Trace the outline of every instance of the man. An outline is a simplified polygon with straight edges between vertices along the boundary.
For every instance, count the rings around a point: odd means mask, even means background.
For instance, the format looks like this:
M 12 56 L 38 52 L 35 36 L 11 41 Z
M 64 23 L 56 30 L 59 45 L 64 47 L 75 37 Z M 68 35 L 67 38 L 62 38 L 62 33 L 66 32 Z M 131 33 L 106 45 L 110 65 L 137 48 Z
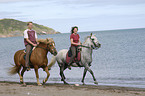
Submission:
M 27 28 L 24 32 L 24 42 L 26 49 L 26 55 L 25 66 L 27 69 L 28 72 L 30 69 L 29 64 L 29 60 L 30 52 L 33 48 L 34 47 L 38 46 L 37 45 L 37 35 L 35 30 L 34 32 L 33 28 L 32 30 L 33 24 L 32 22 L 29 22 L 27 23 L 28 29 Z

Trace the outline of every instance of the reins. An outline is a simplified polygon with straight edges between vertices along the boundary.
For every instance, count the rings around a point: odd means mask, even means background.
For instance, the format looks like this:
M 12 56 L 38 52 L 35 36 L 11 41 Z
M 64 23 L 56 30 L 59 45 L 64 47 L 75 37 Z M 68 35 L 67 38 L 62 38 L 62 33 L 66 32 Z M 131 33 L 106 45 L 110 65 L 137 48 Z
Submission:
M 79 45 L 79 46 L 87 48 L 91 48 L 92 47 L 81 45 Z
M 87 48 L 94 49 L 91 45 L 91 47 L 83 45 L 79 45 L 79 46 Z M 93 40 L 90 38 L 92 43 L 96 46 Z
M 49 51 L 47 48 L 49 47 L 45 48 L 39 46 L 39 45 L 35 47 L 37 48 L 41 48 L 45 50 Z

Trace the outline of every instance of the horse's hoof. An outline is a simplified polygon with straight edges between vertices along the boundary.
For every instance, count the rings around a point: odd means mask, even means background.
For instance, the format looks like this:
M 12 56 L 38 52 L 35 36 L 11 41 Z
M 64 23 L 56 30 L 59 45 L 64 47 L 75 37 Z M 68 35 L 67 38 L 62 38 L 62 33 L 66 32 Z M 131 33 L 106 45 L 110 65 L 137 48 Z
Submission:
M 26 83 L 22 83 L 22 87 L 26 87 L 27 86 Z
M 86 85 L 83 80 L 82 82 L 81 80 L 82 84 L 82 85 Z
M 95 81 L 94 84 L 98 85 L 98 83 L 99 82 Z
M 46 83 L 44 79 L 43 81 L 43 85 Z
M 38 86 L 42 86 L 41 82 L 39 85 L 38 83 Z
M 19 82 L 22 84 L 25 82 L 21 81 Z
M 64 83 L 65 85 L 69 85 L 69 83 L 65 82 Z
M 87 85 L 84 83 L 83 81 L 83 85 Z

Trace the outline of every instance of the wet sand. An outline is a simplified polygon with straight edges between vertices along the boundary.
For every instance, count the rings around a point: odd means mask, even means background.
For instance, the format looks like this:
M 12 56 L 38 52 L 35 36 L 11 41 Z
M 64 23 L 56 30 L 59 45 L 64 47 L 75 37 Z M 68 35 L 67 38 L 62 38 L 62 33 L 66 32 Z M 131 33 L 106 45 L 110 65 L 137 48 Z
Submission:
M 44 85 L 38 87 L 36 83 L 30 83 L 26 82 L 27 86 L 24 86 L 16 82 L 11 82 L 1 81 L 0 84 L 0 96 L 145 96 L 145 88 L 136 88 L 126 87 L 108 86 L 103 86 L 97 85 L 99 86 L 89 85 L 82 85 L 78 86 L 72 85 L 56 84 L 48 83 Z

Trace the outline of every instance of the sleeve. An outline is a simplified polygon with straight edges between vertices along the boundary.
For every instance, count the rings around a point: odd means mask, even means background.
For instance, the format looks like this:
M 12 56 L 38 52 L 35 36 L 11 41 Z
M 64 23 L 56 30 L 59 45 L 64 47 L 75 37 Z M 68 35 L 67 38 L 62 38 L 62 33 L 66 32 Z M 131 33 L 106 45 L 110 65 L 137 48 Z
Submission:
M 80 39 L 79 33 L 78 36 Z
M 35 32 L 35 38 L 37 39 L 38 38 L 37 35 L 36 30 Z
M 73 35 L 71 33 L 70 38 L 71 39 L 73 39 Z
M 26 29 L 24 32 L 24 38 L 28 38 L 28 34 Z

